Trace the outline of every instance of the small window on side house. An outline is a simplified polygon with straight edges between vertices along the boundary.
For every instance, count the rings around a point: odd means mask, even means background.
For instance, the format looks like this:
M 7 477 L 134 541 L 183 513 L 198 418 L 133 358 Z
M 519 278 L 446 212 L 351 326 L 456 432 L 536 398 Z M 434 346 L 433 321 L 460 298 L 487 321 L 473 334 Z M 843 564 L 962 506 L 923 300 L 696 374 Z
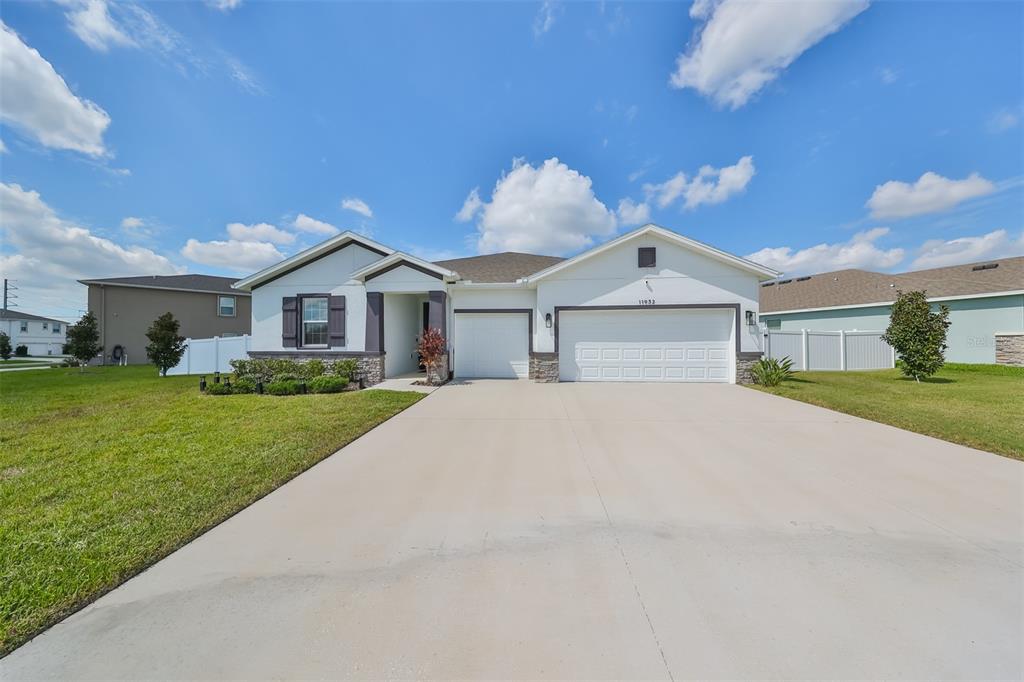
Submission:
M 638 247 L 638 267 L 643 268 L 647 268 L 656 267 L 656 247 Z
M 47 322 L 43 322 L 42 325 L 42 330 L 45 331 L 48 329 L 48 324 Z
M 20 323 L 20 331 L 24 333 L 28 333 L 28 322 L 24 320 L 23 319 Z
M 234 317 L 236 314 L 236 300 L 234 296 L 218 296 L 218 315 L 225 317 Z
M 58 323 L 54 323 L 52 328 L 52 332 L 58 335 L 61 331 L 61 325 Z

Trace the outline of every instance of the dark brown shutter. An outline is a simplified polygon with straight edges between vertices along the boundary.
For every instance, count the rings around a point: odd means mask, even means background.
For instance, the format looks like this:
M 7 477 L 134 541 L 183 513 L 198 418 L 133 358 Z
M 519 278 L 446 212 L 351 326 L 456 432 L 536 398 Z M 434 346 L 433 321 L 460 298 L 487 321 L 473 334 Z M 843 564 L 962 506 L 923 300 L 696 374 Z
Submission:
M 284 297 L 282 300 L 282 347 L 287 348 L 295 348 L 297 344 L 298 320 L 298 312 L 297 297 Z
M 333 347 L 345 345 L 345 296 L 329 296 L 329 314 L 328 319 L 329 341 L 329 346 Z

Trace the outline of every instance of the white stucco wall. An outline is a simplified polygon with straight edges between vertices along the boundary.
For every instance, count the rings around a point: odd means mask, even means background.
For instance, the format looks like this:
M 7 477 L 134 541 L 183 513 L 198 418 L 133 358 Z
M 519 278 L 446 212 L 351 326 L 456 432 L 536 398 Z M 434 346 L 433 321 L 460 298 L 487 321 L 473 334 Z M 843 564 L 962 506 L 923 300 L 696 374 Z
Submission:
M 365 285 L 367 291 L 376 292 L 411 293 L 434 290 L 444 290 L 447 285 L 440 279 L 403 265 L 367 280 Z
M 641 300 L 653 300 L 655 305 L 705 303 L 740 304 L 740 333 L 741 351 L 760 351 L 760 336 L 757 327 L 745 325 L 745 310 L 758 311 L 759 280 L 755 275 L 653 235 L 644 235 L 627 241 L 614 248 L 545 278 L 538 283 L 536 317 L 542 324 L 535 324 L 535 351 L 554 351 L 554 333 L 543 325 L 543 317 L 557 306 L 610 305 L 639 305 Z M 657 247 L 656 268 L 637 268 L 637 247 Z
M 53 322 L 46 322 L 46 329 L 42 329 L 44 322 L 36 320 L 27 320 L 27 331 L 21 332 L 21 326 L 22 320 L 16 319 L 0 320 L 0 330 L 9 335 L 12 352 L 20 345 L 27 345 L 29 355 L 45 356 L 50 355 L 60 355 L 66 340 L 66 331 L 68 324 L 59 321 L 59 332 L 53 332 Z
M 332 347 L 332 350 L 363 351 L 365 347 L 366 291 L 362 284 L 348 285 L 350 274 L 383 257 L 358 245 L 353 244 L 297 269 L 253 290 L 252 295 L 252 351 L 283 351 L 281 311 L 283 298 L 300 294 L 321 293 L 346 296 L 346 346 Z

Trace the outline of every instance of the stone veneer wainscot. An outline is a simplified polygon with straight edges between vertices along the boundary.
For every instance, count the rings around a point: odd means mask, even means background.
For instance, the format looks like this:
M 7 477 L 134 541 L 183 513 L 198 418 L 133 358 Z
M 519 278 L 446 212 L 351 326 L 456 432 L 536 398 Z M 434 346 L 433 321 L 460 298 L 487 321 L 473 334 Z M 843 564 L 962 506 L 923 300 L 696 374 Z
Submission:
M 1019 332 L 998 332 L 994 335 L 996 348 L 995 352 L 996 364 L 1016 366 L 1024 366 L 1024 331 Z
M 357 369 L 354 379 L 361 380 L 365 386 L 370 386 L 380 383 L 384 380 L 384 353 L 368 353 L 336 351 L 249 351 L 248 356 L 253 359 L 282 359 L 306 362 L 315 359 L 330 361 L 349 359 L 355 359 L 357 363 Z

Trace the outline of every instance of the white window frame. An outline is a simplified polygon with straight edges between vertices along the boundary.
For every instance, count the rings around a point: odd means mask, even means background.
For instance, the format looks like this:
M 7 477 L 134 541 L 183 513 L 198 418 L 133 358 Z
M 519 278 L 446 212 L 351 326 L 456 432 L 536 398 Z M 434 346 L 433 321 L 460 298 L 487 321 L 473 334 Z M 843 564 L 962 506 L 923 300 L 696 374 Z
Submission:
M 52 326 L 52 333 L 58 334 L 61 333 L 61 327 L 60 323 L 54 323 Z
M 299 325 L 299 339 L 301 347 L 308 348 L 329 348 L 329 332 L 330 298 L 327 296 L 309 295 L 300 297 L 299 316 L 300 316 Z M 306 328 L 307 324 L 324 324 L 324 329 L 325 343 L 307 343 L 306 338 L 307 331 Z M 306 306 L 309 301 L 324 301 L 324 319 L 307 320 L 305 313 Z
M 217 315 L 220 317 L 237 317 L 237 300 L 235 296 L 222 295 L 218 295 L 217 300 Z M 223 311 L 223 300 L 231 300 L 231 313 L 226 315 Z
M 27 333 L 28 331 L 28 321 L 26 320 L 21 320 L 19 328 L 21 333 Z
M 48 323 L 46 322 L 42 322 L 42 329 L 43 331 L 47 331 L 48 329 Z

